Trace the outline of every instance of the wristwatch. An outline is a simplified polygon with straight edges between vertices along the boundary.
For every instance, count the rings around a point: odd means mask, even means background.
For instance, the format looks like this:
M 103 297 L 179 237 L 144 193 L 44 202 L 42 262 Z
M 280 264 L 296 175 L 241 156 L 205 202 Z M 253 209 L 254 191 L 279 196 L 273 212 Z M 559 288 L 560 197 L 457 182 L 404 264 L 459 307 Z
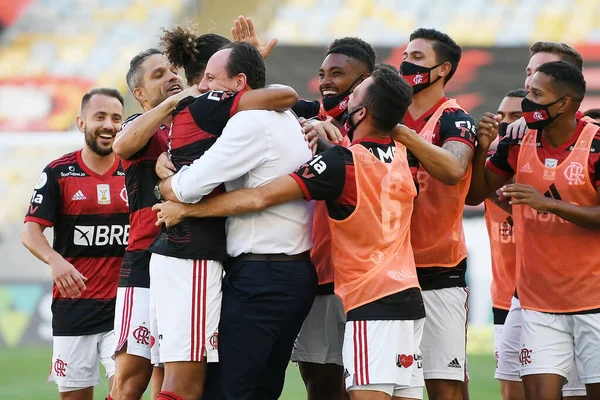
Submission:
M 159 185 L 160 185 L 160 180 L 159 183 L 158 181 L 154 187 L 154 194 L 157 200 L 161 201 L 164 200 L 164 199 L 161 193 Z

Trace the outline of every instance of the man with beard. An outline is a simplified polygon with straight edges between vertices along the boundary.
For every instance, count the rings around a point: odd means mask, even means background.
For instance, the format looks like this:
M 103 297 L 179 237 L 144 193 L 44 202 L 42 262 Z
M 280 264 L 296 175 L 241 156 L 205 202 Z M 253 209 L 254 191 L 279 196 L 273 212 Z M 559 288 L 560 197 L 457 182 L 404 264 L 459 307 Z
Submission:
M 152 341 L 150 334 L 149 254 L 146 250 L 160 230 L 153 225 L 154 215 L 151 208 L 157 201 L 153 195 L 153 187 L 158 178 L 155 172 L 155 164 L 158 157 L 167 148 L 168 118 L 175 105 L 184 97 L 199 92 L 193 89 L 182 93 L 183 83 L 178 71 L 159 49 L 148 49 L 141 52 L 132 59 L 126 79 L 129 88 L 144 110 L 144 114 L 136 114 L 126 120 L 113 145 L 114 152 L 121 158 L 125 174 L 126 191 L 130 212 L 130 239 L 121 269 L 117 299 L 117 311 L 115 315 L 115 329 L 117 344 L 115 352 L 116 372 L 115 384 L 108 399 L 114 398 L 121 400 L 140 399 L 153 375 L 153 392 L 158 392 L 162 383 L 162 367 L 154 370 L 150 361 Z
M 313 221 L 311 259 L 317 270 L 319 285 L 316 297 L 310 312 L 304 322 L 297 339 L 292 353 L 291 360 L 298 363 L 300 372 L 305 384 L 309 400 L 329 399 L 334 400 L 348 397 L 343 380 L 342 348 L 346 318 L 340 299 L 334 293 L 333 270 L 330 253 L 331 242 L 325 202 L 316 201 Z M 373 73 L 375 52 L 369 44 L 357 38 L 344 38 L 334 41 L 329 47 L 329 51 L 319 71 L 320 90 L 323 97 L 323 110 L 331 124 L 337 128 L 342 128 L 342 118 L 347 109 L 350 95 L 359 84 Z M 338 129 L 334 129 L 326 122 L 313 126 L 317 131 L 333 141 L 342 139 Z M 349 145 L 347 139 L 343 144 Z M 339 385 L 331 384 L 339 381 Z
M 116 89 L 93 89 L 83 97 L 77 123 L 79 130 L 85 134 L 85 146 L 80 150 L 67 154 L 52 162 L 44 169 L 35 187 L 22 232 L 22 242 L 29 251 L 50 267 L 54 283 L 52 304 L 53 348 L 52 368 L 49 380 L 57 382 L 61 400 L 92 400 L 94 386 L 100 384 L 99 362 L 103 363 L 111 386 L 113 382 L 115 337 L 113 329 L 115 310 L 115 300 L 120 269 L 129 235 L 127 199 L 124 195 L 125 181 L 120 161 L 112 151 L 113 140 L 121 125 L 123 117 L 123 99 Z M 43 233 L 47 227 L 54 227 L 54 240 L 51 248 Z

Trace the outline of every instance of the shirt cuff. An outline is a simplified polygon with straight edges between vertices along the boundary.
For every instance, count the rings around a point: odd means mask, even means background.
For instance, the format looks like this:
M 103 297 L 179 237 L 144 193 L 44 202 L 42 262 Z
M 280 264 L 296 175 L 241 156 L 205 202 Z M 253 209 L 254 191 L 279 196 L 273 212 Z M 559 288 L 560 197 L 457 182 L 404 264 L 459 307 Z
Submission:
M 203 196 L 193 196 L 189 193 L 184 193 L 183 188 L 181 181 L 189 172 L 189 166 L 183 166 L 176 174 L 172 176 L 171 181 L 171 188 L 178 200 L 182 203 L 186 203 L 193 204 L 199 202 Z
M 294 173 L 292 173 L 288 175 L 291 176 L 297 183 L 300 187 L 303 193 L 305 201 L 309 201 L 313 200 L 307 187 L 304 181 L 299 176 Z
M 32 216 L 26 216 L 24 222 L 31 222 L 38 223 L 38 224 L 49 228 L 54 226 L 54 223 L 45 219 Z

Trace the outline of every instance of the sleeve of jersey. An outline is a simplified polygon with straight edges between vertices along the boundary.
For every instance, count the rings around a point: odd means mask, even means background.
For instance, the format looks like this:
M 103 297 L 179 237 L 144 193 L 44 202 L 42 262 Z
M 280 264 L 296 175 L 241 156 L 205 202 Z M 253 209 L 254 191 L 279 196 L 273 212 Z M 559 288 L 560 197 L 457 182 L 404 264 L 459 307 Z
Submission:
M 298 102 L 292 107 L 292 111 L 299 117 L 302 117 L 306 119 L 310 119 L 319 116 L 320 112 L 320 108 L 321 106 L 319 101 L 298 100 Z
M 408 150 L 407 151 L 407 158 L 409 166 L 413 179 L 417 192 L 418 194 L 420 187 L 419 189 L 418 174 L 418 169 L 419 171 L 420 164 L 417 158 Z
M 189 110 L 198 127 L 207 132 L 214 134 L 220 135 L 223 125 L 237 112 L 238 104 L 244 92 L 234 92 L 212 91 L 196 98 L 193 103 L 189 105 Z
M 440 138 L 443 144 L 450 141 L 459 141 L 467 144 L 474 149 L 476 141 L 476 125 L 472 117 L 468 114 L 461 110 L 454 110 L 450 111 L 446 111 L 440 119 L 440 131 L 439 129 Z
M 518 151 L 519 147 L 512 144 L 510 139 L 507 137 L 499 141 L 496 151 L 488 152 L 488 158 L 486 162 L 486 166 L 499 175 L 507 177 L 511 177 L 515 174 L 513 166 L 515 166 L 516 160 L 518 156 Z
M 29 207 L 25 218 L 25 222 L 34 222 L 46 227 L 50 227 L 54 226 L 58 214 L 59 206 L 61 201 L 59 184 L 55 173 L 50 167 L 46 167 L 42 173 L 35 187 L 31 198 Z
M 351 152 L 347 149 L 340 146 L 335 146 L 329 150 L 313 157 L 309 162 L 304 164 L 295 172 L 289 175 L 296 180 L 296 181 L 303 191 L 305 200 L 330 200 L 335 199 L 341 196 L 344 189 L 344 185 L 346 177 L 347 158 L 352 156 Z

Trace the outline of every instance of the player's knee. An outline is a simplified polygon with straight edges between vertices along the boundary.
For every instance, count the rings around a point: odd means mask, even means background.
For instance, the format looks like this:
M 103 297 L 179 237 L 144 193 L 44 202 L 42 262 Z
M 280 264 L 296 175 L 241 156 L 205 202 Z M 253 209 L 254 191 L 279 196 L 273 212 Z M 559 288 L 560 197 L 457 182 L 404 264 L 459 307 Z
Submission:
M 115 398 L 121 400 L 140 400 L 147 387 L 147 382 L 141 379 L 130 378 L 128 379 L 117 379 L 115 382 L 116 387 L 114 391 L 116 395 Z
M 462 400 L 462 382 L 456 381 L 436 381 L 434 385 L 427 383 L 427 389 L 428 395 L 430 400 Z
M 502 400 L 525 400 L 525 396 L 523 387 L 521 382 L 501 382 L 501 390 Z

